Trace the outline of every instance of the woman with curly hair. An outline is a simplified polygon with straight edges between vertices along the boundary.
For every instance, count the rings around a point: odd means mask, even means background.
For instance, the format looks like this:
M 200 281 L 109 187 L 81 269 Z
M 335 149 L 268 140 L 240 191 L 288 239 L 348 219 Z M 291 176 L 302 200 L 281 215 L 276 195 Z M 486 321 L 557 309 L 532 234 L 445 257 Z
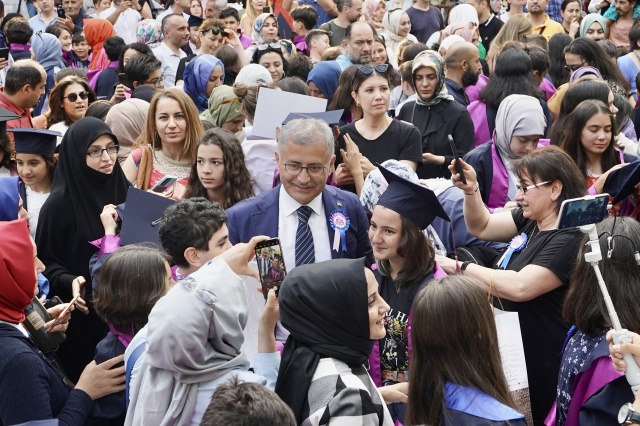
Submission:
M 96 100 L 96 96 L 86 80 L 73 76 L 62 78 L 52 89 L 49 98 L 49 111 L 45 114 L 46 120 L 46 128 L 62 133 L 58 140 L 58 145 L 62 140 L 62 138 L 71 125 L 84 117 L 89 105 Z
M 191 168 L 187 190 L 184 198 L 204 197 L 212 202 L 216 202 L 226 210 L 238 202 L 253 196 L 250 176 L 246 166 L 242 148 L 231 131 L 220 128 L 215 128 L 206 132 L 198 143 L 196 163 Z

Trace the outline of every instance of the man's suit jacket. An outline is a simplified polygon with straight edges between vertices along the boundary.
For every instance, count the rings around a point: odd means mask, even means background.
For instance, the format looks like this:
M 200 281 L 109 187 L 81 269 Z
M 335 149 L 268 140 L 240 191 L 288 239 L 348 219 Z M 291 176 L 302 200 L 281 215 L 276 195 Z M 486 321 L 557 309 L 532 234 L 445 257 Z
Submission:
M 322 193 L 322 197 L 326 218 L 332 259 L 349 258 L 360 258 L 371 254 L 371 246 L 368 236 L 369 223 L 359 200 L 354 194 L 346 192 L 331 186 L 326 186 Z M 279 192 L 282 188 L 281 184 L 271 190 L 259 195 L 243 201 L 226 211 L 230 243 L 248 242 L 253 236 L 262 235 L 273 237 L 278 236 L 279 213 Z M 329 223 L 329 215 L 335 210 L 342 210 L 347 214 L 350 220 L 350 225 L 346 233 L 346 253 L 340 246 L 338 251 L 333 250 L 334 232 Z

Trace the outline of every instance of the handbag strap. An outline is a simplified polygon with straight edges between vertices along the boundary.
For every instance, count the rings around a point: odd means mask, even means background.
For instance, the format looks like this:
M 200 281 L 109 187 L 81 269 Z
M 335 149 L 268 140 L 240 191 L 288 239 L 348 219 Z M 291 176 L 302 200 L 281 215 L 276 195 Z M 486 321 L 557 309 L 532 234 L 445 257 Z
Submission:
M 153 162 L 153 155 L 151 147 L 147 145 L 141 147 L 141 157 L 138 166 L 138 171 L 136 179 L 136 188 L 147 191 L 149 188 L 151 177 Z
M 126 407 L 128 408 L 129 404 L 130 386 L 130 380 L 132 371 L 137 361 L 144 351 L 145 349 L 145 342 L 143 341 L 135 348 L 128 360 L 126 367 L 126 387 L 125 391 L 126 399 Z

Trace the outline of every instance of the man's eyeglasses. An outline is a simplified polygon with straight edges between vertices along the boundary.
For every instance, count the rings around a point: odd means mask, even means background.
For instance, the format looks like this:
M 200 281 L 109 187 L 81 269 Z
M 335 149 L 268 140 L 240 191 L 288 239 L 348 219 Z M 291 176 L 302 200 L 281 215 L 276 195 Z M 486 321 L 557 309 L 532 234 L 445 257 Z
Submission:
M 552 183 L 552 181 L 544 181 L 544 182 L 532 184 L 532 185 L 525 186 L 515 185 L 516 191 L 517 192 L 522 192 L 524 196 L 529 190 Z
M 258 50 L 263 51 L 268 49 L 269 48 L 280 50 L 281 48 L 281 46 L 279 42 L 270 42 L 272 43 L 268 43 L 260 44 L 256 46 Z
M 299 176 L 303 169 L 306 169 L 307 173 L 311 176 L 319 176 L 323 175 L 326 169 L 325 165 L 314 164 L 307 166 L 303 166 L 297 163 L 285 163 L 284 165 L 285 171 L 289 174 L 293 176 Z
M 196 294 L 201 301 L 208 305 L 215 306 L 218 300 L 216 295 L 212 292 L 208 290 L 203 289 L 199 289 L 198 290 L 196 280 L 189 276 L 186 276 L 179 279 L 178 282 L 182 284 L 185 288 L 192 292 Z
M 108 146 L 107 148 L 101 149 L 98 148 L 87 151 L 86 155 L 93 158 L 98 158 L 102 156 L 105 151 L 110 155 L 117 154 L 119 150 L 119 145 L 114 145 L 112 146 Z
M 67 96 L 63 96 L 63 99 L 67 99 L 71 102 L 75 102 L 79 96 L 81 100 L 87 100 L 89 96 L 89 92 L 87 91 L 81 91 L 83 92 L 75 93 L 71 93 Z
M 144 84 L 151 84 L 157 89 L 162 89 L 164 86 L 163 80 L 164 76 L 163 76 L 147 81 L 145 81 Z
M 379 65 L 363 65 L 358 67 L 358 71 L 366 75 L 371 75 L 374 70 L 378 73 L 386 73 L 388 69 L 389 65 L 387 64 L 383 64 Z
M 564 69 L 570 72 L 574 72 L 576 71 L 583 66 L 586 62 L 587 61 L 585 61 L 578 65 L 566 65 L 565 64 Z

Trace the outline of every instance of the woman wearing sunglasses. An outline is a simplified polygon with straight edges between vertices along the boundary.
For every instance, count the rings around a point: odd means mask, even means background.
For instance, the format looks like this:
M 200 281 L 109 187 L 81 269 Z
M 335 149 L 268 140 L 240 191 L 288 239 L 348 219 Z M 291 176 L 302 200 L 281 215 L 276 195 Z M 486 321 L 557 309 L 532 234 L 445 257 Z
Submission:
M 363 114 L 361 119 L 341 127 L 338 142 L 342 154 L 336 157 L 336 172 L 333 178 L 338 185 L 348 185 L 347 189 L 356 190 L 351 185 L 360 180 L 362 174 L 362 180 L 375 168 L 374 164 L 383 162 L 390 159 L 397 160 L 416 170 L 422 158 L 421 144 L 419 131 L 411 124 L 390 118 L 387 113 L 390 99 L 390 81 L 394 72 L 392 67 L 387 64 L 381 65 L 360 65 L 351 84 L 351 96 Z M 356 155 L 350 155 L 353 148 L 360 153 Z
M 288 65 L 283 53 L 281 44 L 275 40 L 269 41 L 271 42 L 256 45 L 252 58 L 252 62 L 263 66 L 268 69 L 274 83 L 276 83 L 286 76 L 287 67 Z
M 467 183 L 462 183 L 459 175 L 451 164 L 452 182 L 464 192 L 463 206 L 465 223 L 470 233 L 481 240 L 511 242 L 497 263 L 487 267 L 469 262 L 459 262 L 436 254 L 436 261 L 450 275 L 459 271 L 476 279 L 477 284 L 490 296 L 497 297 L 493 305 L 503 310 L 518 312 L 526 362 L 534 424 L 542 424 L 556 396 L 557 375 L 560 367 L 560 352 L 569 327 L 562 317 L 562 305 L 577 252 L 584 236 L 577 228 L 555 229 L 559 210 L 563 200 L 581 197 L 587 194 L 586 181 L 572 158 L 558 147 L 550 146 L 535 151 L 511 163 L 511 169 L 518 180 L 515 199 L 521 206 L 513 210 L 490 214 L 482 199 L 475 170 L 468 163 L 459 160 Z
M 48 129 L 60 132 L 62 136 L 57 139 L 59 145 L 68 128 L 74 123 L 83 118 L 88 108 L 89 104 L 96 100 L 96 95 L 85 80 L 74 76 L 70 76 L 63 79 L 56 84 L 51 91 L 49 99 L 49 110 L 46 115 Z

